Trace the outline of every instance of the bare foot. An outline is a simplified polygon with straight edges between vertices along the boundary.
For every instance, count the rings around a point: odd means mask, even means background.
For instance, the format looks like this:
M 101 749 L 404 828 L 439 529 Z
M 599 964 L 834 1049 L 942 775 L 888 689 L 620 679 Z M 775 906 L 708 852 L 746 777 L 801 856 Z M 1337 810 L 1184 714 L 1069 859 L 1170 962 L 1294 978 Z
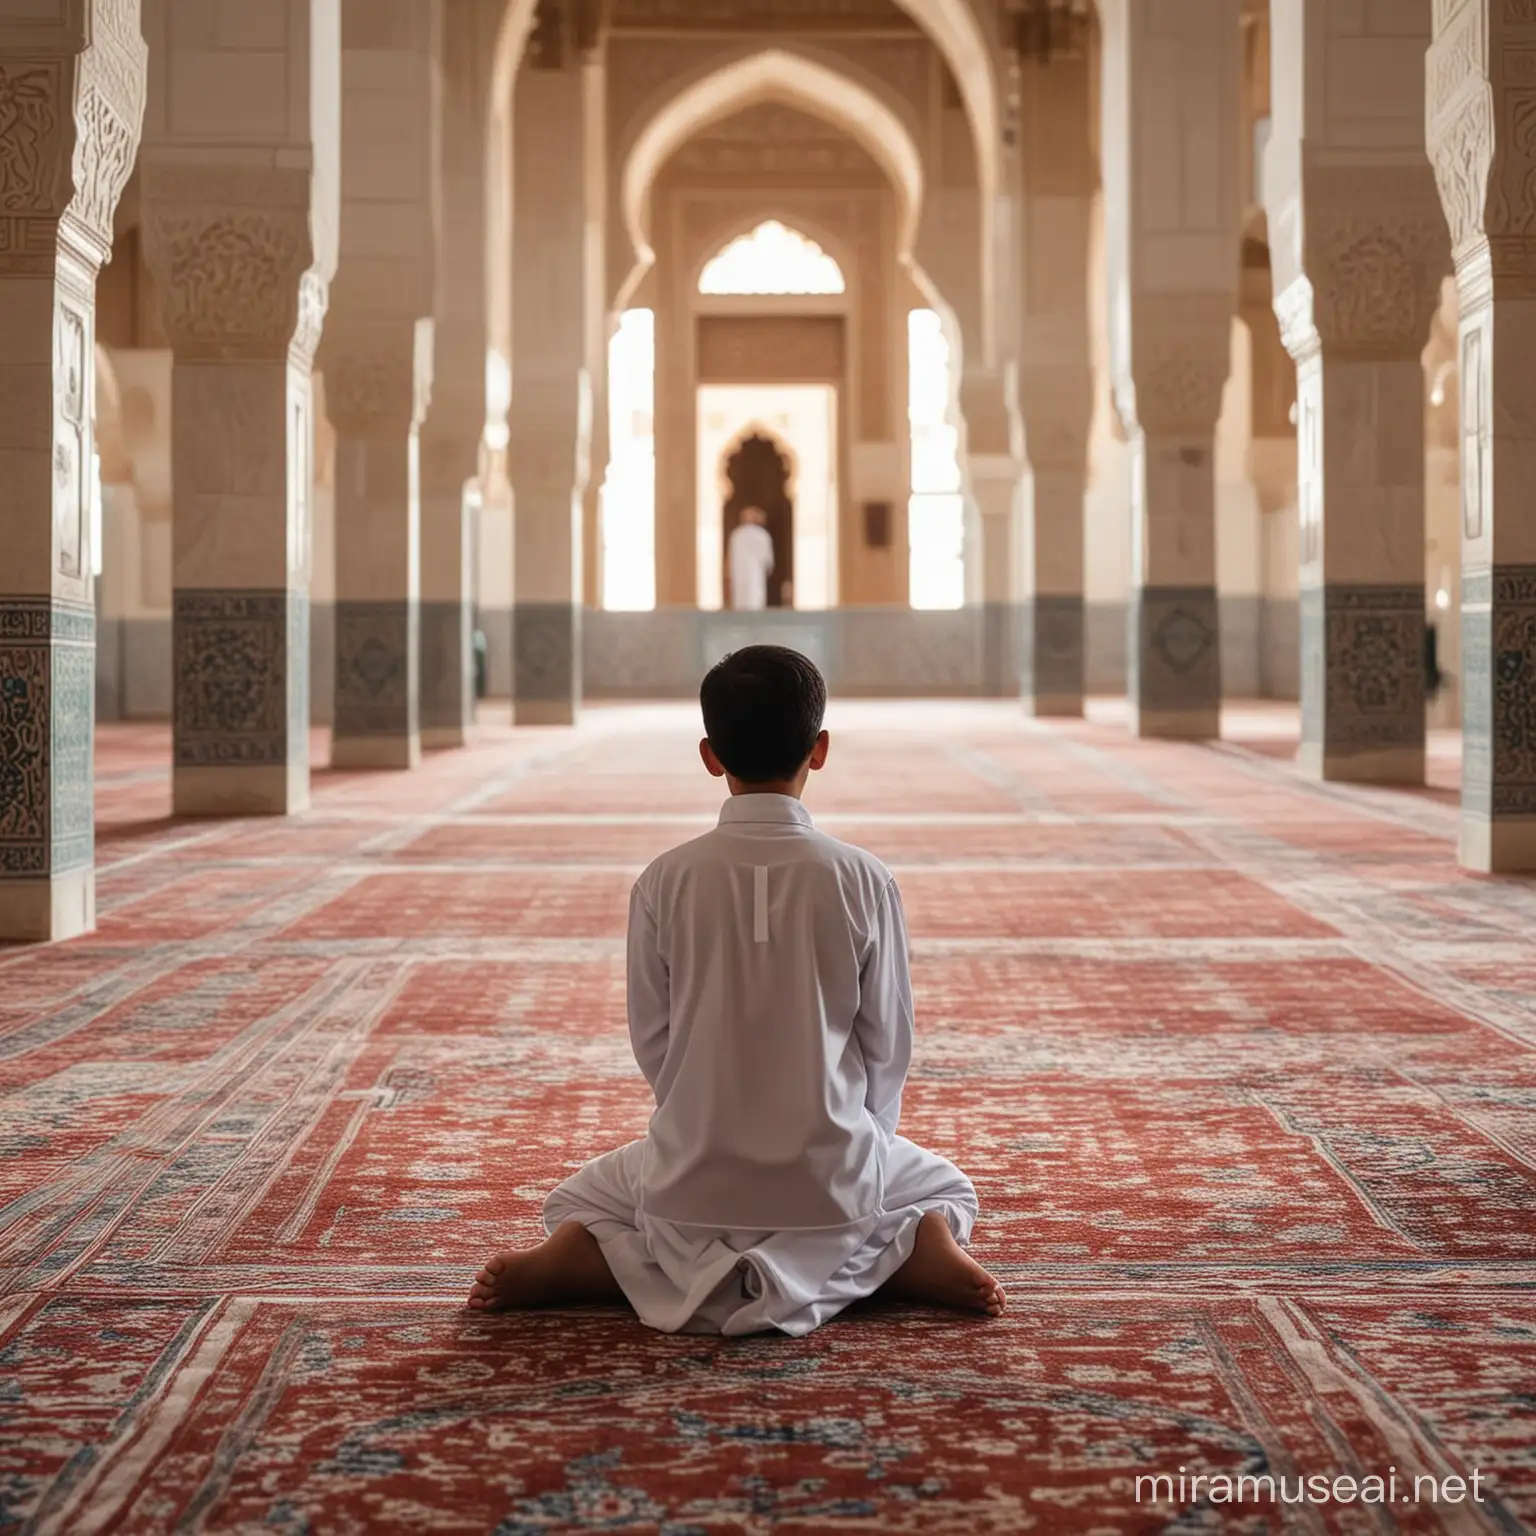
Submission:
M 942 1214 L 932 1210 L 921 1217 L 913 1253 L 876 1294 L 889 1299 L 984 1313 L 995 1318 L 1005 1310 L 1006 1298 L 1002 1285 L 958 1244 Z
M 520 1252 L 505 1251 L 494 1255 L 476 1278 L 466 1303 L 472 1311 L 496 1311 L 545 1307 L 594 1302 L 624 1302 L 625 1296 L 613 1277 L 596 1239 L 579 1222 L 566 1222 L 537 1247 Z

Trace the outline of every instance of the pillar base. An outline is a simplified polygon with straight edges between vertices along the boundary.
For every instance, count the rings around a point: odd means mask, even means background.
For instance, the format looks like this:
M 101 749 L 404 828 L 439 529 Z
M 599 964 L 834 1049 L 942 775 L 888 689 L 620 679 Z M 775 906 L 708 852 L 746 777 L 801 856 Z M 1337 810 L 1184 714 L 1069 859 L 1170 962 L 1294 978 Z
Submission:
M 419 723 L 423 747 L 445 749 L 464 746 L 473 720 L 474 677 L 471 615 L 468 603 L 460 600 L 421 601 L 419 605 Z
M 0 942 L 59 942 L 91 932 L 95 927 L 95 873 L 92 867 L 44 878 L 0 881 Z
M 982 696 L 992 698 L 1018 698 L 1020 689 L 1018 624 L 1019 616 L 1017 604 L 1002 602 L 985 602 L 982 608 L 982 655 L 983 677 Z
M 1425 783 L 1425 749 L 1421 746 L 1381 747 L 1359 750 L 1328 749 L 1321 743 L 1303 740 L 1298 753 L 1298 764 L 1307 776 L 1325 782 L 1420 786 Z
M 512 720 L 513 726 L 572 726 L 576 724 L 578 711 L 575 701 L 513 700 Z
M 1021 702 L 1025 714 L 1034 718 L 1081 718 L 1084 713 L 1084 701 L 1081 694 L 1027 694 L 1022 697 Z
M 308 763 L 292 765 L 249 765 L 208 767 L 176 765 L 173 775 L 173 813 L 180 817 L 227 817 L 295 814 L 308 808 L 310 801 Z
M 1536 817 L 1504 818 L 1494 819 L 1464 812 L 1460 824 L 1459 856 L 1462 866 L 1475 872 L 1491 874 L 1536 872 Z
M 332 769 L 355 770 L 410 770 L 420 766 L 422 741 L 418 734 L 405 736 L 353 736 L 333 735 L 330 761 Z
M 1196 741 L 1220 739 L 1220 707 L 1177 710 L 1148 709 L 1132 705 L 1131 732 L 1139 738 Z
M 1139 737 L 1181 740 L 1211 740 L 1220 738 L 1221 677 L 1218 598 L 1214 586 L 1147 587 L 1131 589 L 1128 696 L 1131 705 L 1133 733 Z
M 577 719 L 581 687 L 581 605 L 561 602 L 519 601 L 513 611 L 514 684 L 512 717 L 514 725 L 574 725 Z
M 1423 785 L 1425 760 L 1424 595 L 1421 583 L 1390 585 L 1332 582 L 1302 589 L 1299 600 L 1299 641 L 1302 659 L 1301 696 L 1303 737 L 1298 762 L 1310 777 L 1329 782 Z
M 1085 634 L 1084 605 L 1081 593 L 1036 593 L 1022 602 L 1018 622 L 1020 690 L 1026 712 L 1037 717 L 1077 717 L 1083 713 L 1083 694 Z

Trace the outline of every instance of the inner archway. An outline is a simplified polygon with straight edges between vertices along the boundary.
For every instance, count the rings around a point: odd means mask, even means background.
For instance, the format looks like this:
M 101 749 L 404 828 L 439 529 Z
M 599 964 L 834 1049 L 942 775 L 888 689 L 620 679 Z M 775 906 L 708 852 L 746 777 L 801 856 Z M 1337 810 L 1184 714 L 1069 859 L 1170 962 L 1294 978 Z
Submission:
M 730 561 L 731 537 L 749 507 L 762 510 L 775 553 L 773 570 L 767 586 L 767 606 L 772 608 L 792 606 L 795 569 L 795 508 L 789 492 L 790 461 L 773 438 L 755 429 L 725 458 L 724 475 L 729 491 L 721 511 L 726 554 L 725 593 L 732 606 L 740 606 L 740 595 L 732 592 Z

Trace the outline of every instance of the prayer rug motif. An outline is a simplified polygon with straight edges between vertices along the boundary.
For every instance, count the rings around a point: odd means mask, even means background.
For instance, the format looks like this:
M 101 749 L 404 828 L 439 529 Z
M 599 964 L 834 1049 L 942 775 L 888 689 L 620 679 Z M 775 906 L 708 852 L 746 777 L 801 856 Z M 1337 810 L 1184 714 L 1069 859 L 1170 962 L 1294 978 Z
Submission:
M 871 1532 L 1515 1531 L 1536 1525 L 1536 891 L 1457 870 L 1454 807 L 1425 796 L 1307 784 L 1268 739 L 1211 748 L 1135 740 L 1104 721 L 1036 723 L 990 705 L 834 705 L 832 762 L 807 793 L 819 826 L 872 848 L 896 869 L 911 927 L 919 1036 L 902 1129 L 972 1173 L 983 1205 L 975 1250 L 1010 1290 L 998 1323 L 862 1305 L 806 1339 L 662 1337 L 615 1309 L 486 1318 L 461 1307 L 470 1276 L 492 1248 L 535 1240 L 547 1190 L 585 1159 L 644 1132 L 650 1104 L 625 1033 L 624 924 L 629 883 L 653 853 L 710 825 L 720 789 L 697 768 L 695 722 L 685 709 L 599 710 L 573 733 L 517 733 L 494 723 L 409 776 L 316 772 L 313 811 L 284 823 L 177 823 L 169 817 L 169 733 L 143 725 L 103 727 L 98 739 L 99 932 L 61 947 L 0 950 L 0 1532 L 663 1532 Z M 1284 1495 L 1375 1477 L 1400 1479 L 1391 1507 Z

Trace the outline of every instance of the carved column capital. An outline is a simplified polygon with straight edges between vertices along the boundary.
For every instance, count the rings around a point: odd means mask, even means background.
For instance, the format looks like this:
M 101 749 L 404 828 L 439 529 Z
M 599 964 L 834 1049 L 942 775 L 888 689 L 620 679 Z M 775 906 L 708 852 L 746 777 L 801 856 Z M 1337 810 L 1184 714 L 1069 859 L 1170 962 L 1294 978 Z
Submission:
M 430 405 L 433 367 L 433 321 L 427 317 L 412 319 L 388 317 L 369 321 L 342 318 L 327 328 L 317 360 L 325 378 L 327 413 L 338 433 L 365 437 L 419 429 Z
M 243 170 L 231 167 L 169 165 L 150 162 L 143 171 L 144 253 L 159 290 L 162 316 L 173 350 L 181 360 L 290 360 L 307 369 L 311 365 L 326 314 L 328 284 L 316 259 L 310 233 L 310 177 L 307 171 Z
M 1301 190 L 1299 258 L 1277 263 L 1275 308 L 1286 348 L 1299 363 L 1321 350 L 1364 358 L 1416 356 L 1425 346 L 1439 299 L 1440 284 L 1451 265 L 1450 241 L 1429 165 L 1363 165 L 1307 168 Z
M 1018 390 L 1028 462 L 1034 470 L 1085 470 L 1093 409 L 1093 381 L 1091 371 L 1066 364 L 1048 368 L 1027 367 L 1020 373 Z
M 1427 142 L 1450 231 L 1464 306 L 1485 302 L 1495 280 L 1511 294 L 1536 298 L 1536 209 L 1529 190 L 1536 181 L 1536 8 L 1522 0 L 1436 0 L 1434 40 L 1428 54 Z
M 58 254 L 66 251 L 89 279 L 111 255 L 115 209 L 134 164 L 142 124 L 145 82 L 145 46 L 139 32 L 139 0 L 94 0 L 83 7 L 90 24 L 77 31 L 63 27 L 0 22 L 0 124 L 4 125 L 6 152 L 0 159 L 0 275 L 45 275 L 53 272 Z
M 1235 307 L 1231 293 L 1140 294 L 1133 297 L 1129 333 L 1129 369 L 1119 370 L 1115 382 L 1115 402 L 1128 431 L 1138 428 L 1151 435 L 1207 435 L 1213 432 L 1220 417 L 1223 392 L 1230 367 L 1231 325 Z

